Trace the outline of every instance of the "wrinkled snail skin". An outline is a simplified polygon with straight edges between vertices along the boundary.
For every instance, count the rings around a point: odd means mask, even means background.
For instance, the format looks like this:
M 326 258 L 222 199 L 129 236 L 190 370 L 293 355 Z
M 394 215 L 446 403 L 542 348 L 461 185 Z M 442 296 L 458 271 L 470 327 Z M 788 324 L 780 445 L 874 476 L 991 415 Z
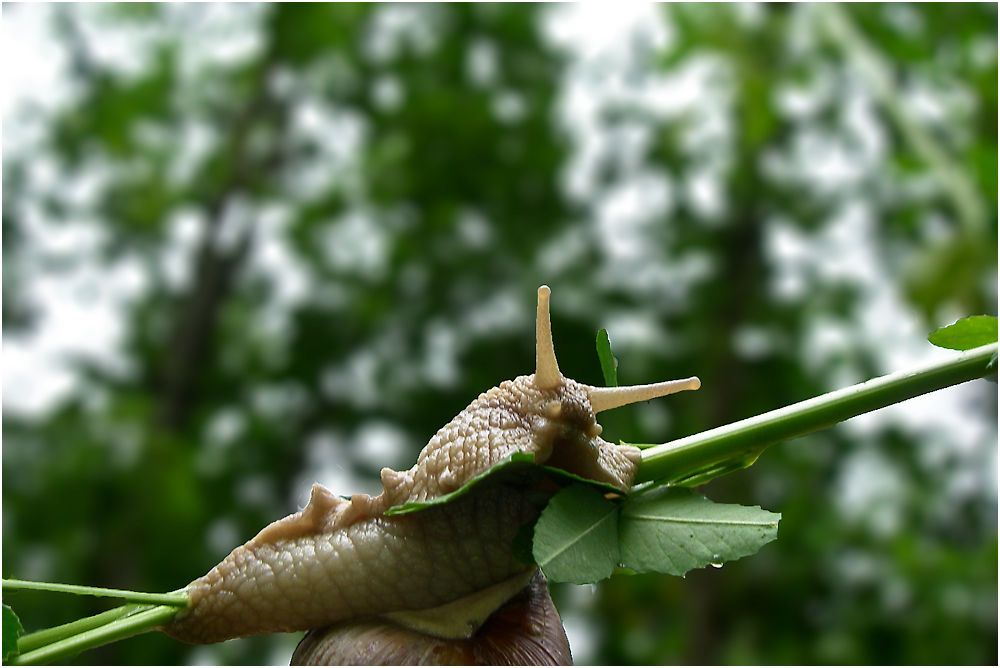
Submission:
M 430 500 L 453 491 L 515 452 L 534 453 L 535 461 L 629 491 L 641 460 L 639 448 L 602 441 L 595 412 L 700 386 L 696 378 L 641 386 L 606 388 L 591 387 L 561 376 L 553 351 L 548 308 L 549 288 L 539 288 L 536 327 L 536 370 L 484 392 L 431 439 L 409 471 L 381 470 L 384 492 L 377 497 L 356 494 L 347 500 L 316 484 L 306 509 L 271 524 L 188 588 L 190 605 L 162 630 L 182 641 L 201 644 L 261 633 L 303 631 L 363 617 L 434 608 L 501 583 L 531 568 L 510 557 L 512 540 L 522 526 L 536 518 L 537 510 L 515 491 L 500 486 L 476 492 L 451 503 L 406 515 L 384 516 L 385 510 L 409 502 Z
M 467 495 L 444 508 L 430 508 L 416 514 L 368 518 L 335 531 L 242 546 L 191 588 L 189 612 L 165 629 L 170 635 L 187 642 L 202 644 L 261 633 L 286 632 L 319 628 L 338 621 L 391 612 L 429 609 L 480 591 L 535 567 L 523 564 L 511 556 L 511 543 L 521 526 L 534 520 L 538 512 L 516 491 L 500 486 L 480 493 Z
M 366 619 L 351 621 L 309 632 L 298 645 L 291 659 L 291 665 L 571 665 L 572 659 L 566 635 L 541 573 L 536 571 L 529 584 L 492 614 L 473 637 L 466 639 L 445 639 L 418 632 L 386 620 Z

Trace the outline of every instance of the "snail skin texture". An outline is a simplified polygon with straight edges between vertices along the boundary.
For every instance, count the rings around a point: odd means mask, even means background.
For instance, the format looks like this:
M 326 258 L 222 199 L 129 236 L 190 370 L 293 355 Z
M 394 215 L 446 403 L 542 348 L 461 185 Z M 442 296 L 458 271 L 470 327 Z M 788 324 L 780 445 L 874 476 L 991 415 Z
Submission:
M 203 645 L 261 633 L 307 631 L 376 617 L 437 638 L 470 638 L 498 609 L 528 587 L 537 569 L 512 557 L 511 544 L 521 527 L 534 521 L 539 511 L 514 489 L 499 485 L 487 486 L 450 503 L 408 514 L 385 516 L 385 511 L 400 504 L 430 500 L 455 490 L 515 452 L 533 453 L 537 462 L 629 491 L 641 459 L 638 447 L 605 443 L 594 415 L 601 411 L 701 386 L 697 378 L 641 386 L 602 388 L 581 384 L 561 375 L 553 351 L 549 313 L 549 287 L 538 289 L 535 373 L 505 382 L 483 393 L 428 441 L 411 470 L 399 472 L 386 468 L 380 472 L 385 491 L 375 498 L 360 493 L 347 500 L 316 484 L 306 508 L 270 525 L 187 588 L 190 605 L 162 630 L 182 641 Z

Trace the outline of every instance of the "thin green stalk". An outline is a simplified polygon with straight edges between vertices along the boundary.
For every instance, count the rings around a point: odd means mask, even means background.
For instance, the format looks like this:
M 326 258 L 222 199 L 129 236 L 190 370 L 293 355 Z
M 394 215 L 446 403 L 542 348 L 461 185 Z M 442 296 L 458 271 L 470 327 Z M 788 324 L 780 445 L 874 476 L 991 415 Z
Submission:
M 914 369 L 891 374 L 754 417 L 644 450 L 636 482 L 657 481 L 693 485 L 752 464 L 761 451 L 774 443 L 795 438 L 828 428 L 846 419 L 927 393 L 996 373 L 997 342 L 929 363 Z
M 41 648 L 18 655 L 10 663 L 16 665 L 35 665 L 51 663 L 74 655 L 80 652 L 123 639 L 158 627 L 172 619 L 180 609 L 174 606 L 151 606 L 114 620 L 101 626 L 72 636 L 47 645 Z
M 104 625 L 132 613 L 140 608 L 140 604 L 128 604 L 111 610 L 65 624 L 21 636 L 18 640 L 18 649 L 21 655 L 56 642 Z
M 57 592 L 104 597 L 120 598 L 135 603 L 141 603 L 176 606 L 186 606 L 188 602 L 187 594 L 180 592 L 175 592 L 163 594 L 136 592 L 126 590 L 108 589 L 96 587 L 3 579 L 2 588 L 5 593 L 20 590 L 31 590 Z

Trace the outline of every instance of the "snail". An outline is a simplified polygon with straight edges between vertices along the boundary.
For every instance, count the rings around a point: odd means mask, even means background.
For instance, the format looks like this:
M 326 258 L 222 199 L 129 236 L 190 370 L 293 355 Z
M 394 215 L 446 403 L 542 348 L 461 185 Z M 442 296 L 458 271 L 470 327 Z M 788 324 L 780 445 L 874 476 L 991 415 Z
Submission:
M 548 286 L 538 288 L 535 373 L 515 378 L 486 391 L 433 436 L 408 471 L 381 470 L 384 492 L 375 498 L 360 493 L 344 499 L 315 483 L 307 507 L 266 527 L 207 574 L 188 585 L 189 605 L 161 630 L 186 643 L 205 644 L 262 633 L 310 631 L 296 658 L 364 662 L 364 657 L 328 651 L 318 644 L 318 629 L 339 638 L 362 638 L 367 633 L 397 633 L 401 644 L 417 647 L 404 639 L 409 630 L 430 638 L 463 641 L 497 626 L 497 618 L 515 611 L 548 620 L 554 610 L 537 567 L 514 558 L 511 547 L 517 533 L 536 519 L 540 510 L 519 490 L 497 483 L 454 500 L 410 514 L 385 515 L 388 509 L 407 503 L 431 500 L 452 492 L 516 452 L 533 454 L 535 462 L 629 491 L 641 460 L 639 448 L 603 441 L 595 413 L 701 386 L 697 378 L 626 387 L 593 387 L 562 376 L 552 345 Z M 527 663 L 544 662 L 539 655 L 523 655 Z M 394 655 L 389 662 L 410 662 Z

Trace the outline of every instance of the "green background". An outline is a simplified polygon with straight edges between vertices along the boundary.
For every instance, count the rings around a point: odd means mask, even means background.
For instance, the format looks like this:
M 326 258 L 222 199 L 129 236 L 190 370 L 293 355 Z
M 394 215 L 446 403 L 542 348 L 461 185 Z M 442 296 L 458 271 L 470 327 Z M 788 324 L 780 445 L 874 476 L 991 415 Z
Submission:
M 30 335 L 45 321 L 31 290 L 38 280 L 85 264 L 138 271 L 144 287 L 126 302 L 115 365 L 77 359 L 78 381 L 62 401 L 40 416 L 5 410 L 3 426 L 3 576 L 147 591 L 170 591 L 196 578 L 269 522 L 302 506 L 312 481 L 373 487 L 380 467 L 408 468 L 428 438 L 483 390 L 533 369 L 533 310 L 537 285 L 551 285 L 555 349 L 566 376 L 602 385 L 593 337 L 608 328 L 624 385 L 699 375 L 703 389 L 602 415 L 605 439 L 653 443 L 685 436 L 894 370 L 893 354 L 960 316 L 997 313 L 997 27 L 996 4 L 848 5 L 835 10 L 793 5 L 657 7 L 669 38 L 621 45 L 629 66 L 587 59 L 553 39 L 561 19 L 556 8 L 531 5 L 336 5 L 59 7 L 51 14 L 74 90 L 57 111 L 20 110 L 42 130 L 32 150 L 3 150 L 3 327 L 5 342 Z M 996 385 L 977 380 L 955 401 L 921 403 L 926 413 L 962 411 L 928 423 L 899 412 L 772 447 L 753 467 L 699 488 L 714 501 L 760 506 L 783 515 L 777 540 L 750 558 L 678 577 L 617 575 L 596 587 L 552 587 L 579 660 L 603 664 L 726 663 L 997 663 Z M 197 649 L 151 633 L 84 654 L 82 663 L 287 662 L 295 637 L 259 637 Z M 108 603 L 80 597 L 23 592 L 6 598 L 29 631 L 101 611 Z M 655 101 L 620 91 L 688 76 L 703 82 L 693 98 Z M 39 219 L 52 230 L 92 229 L 99 242 L 38 252 Z M 577 83 L 605 93 L 590 126 L 574 125 L 595 98 L 570 94 Z M 128 55 L 103 56 L 101 33 L 132 36 Z M 213 54 L 212 29 L 221 42 L 238 32 L 246 48 Z M 832 30 L 838 15 L 850 32 Z

